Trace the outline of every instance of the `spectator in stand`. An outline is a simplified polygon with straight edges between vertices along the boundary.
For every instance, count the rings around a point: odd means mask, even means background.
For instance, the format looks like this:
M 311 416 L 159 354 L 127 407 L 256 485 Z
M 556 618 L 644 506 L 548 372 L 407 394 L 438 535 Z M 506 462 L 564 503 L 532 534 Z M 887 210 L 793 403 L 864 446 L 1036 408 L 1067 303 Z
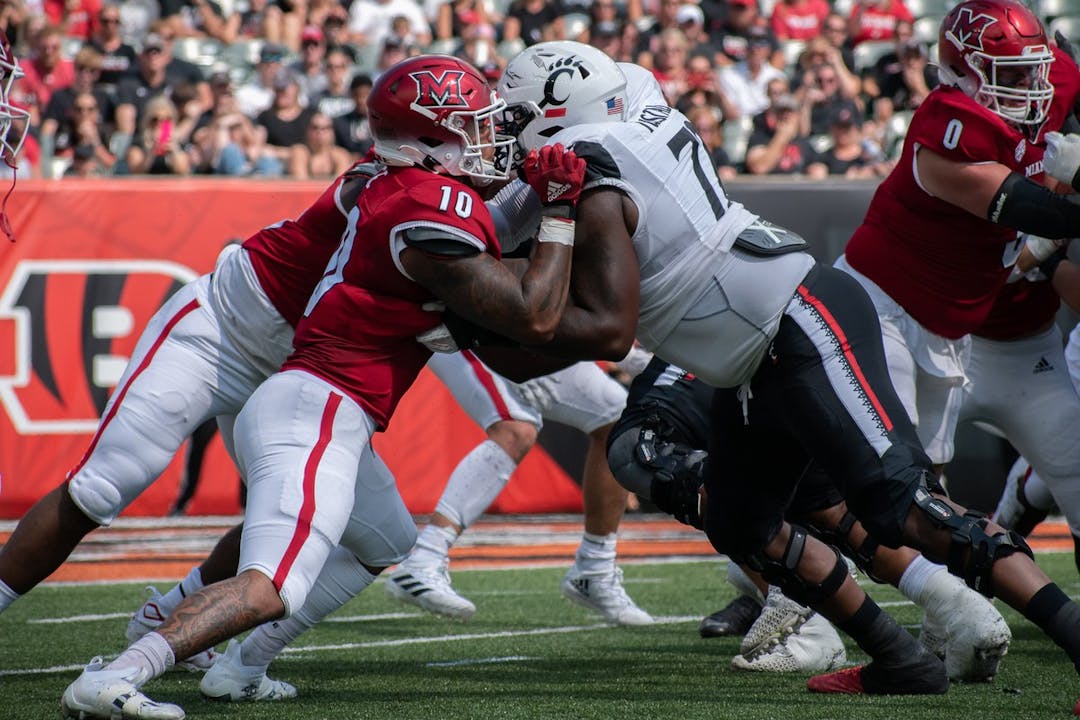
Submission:
M 620 62 L 635 62 L 636 60 L 640 36 L 640 31 L 636 23 L 628 20 L 621 26 L 620 48 L 618 54 L 615 59 Z
M 258 38 L 269 40 L 272 36 L 276 41 L 280 41 L 283 14 L 277 4 L 269 0 L 247 0 L 246 7 L 238 5 L 234 11 L 226 17 L 222 40 L 227 43 L 231 43 L 241 38 L 249 39 Z
M 161 0 L 161 21 L 165 23 L 176 37 L 206 37 L 225 42 L 232 40 L 230 28 L 221 5 L 213 0 Z
M 435 37 L 440 40 L 450 40 L 464 37 L 466 29 L 474 25 L 489 25 L 488 14 L 483 0 L 448 0 L 439 6 L 435 26 L 436 30 Z M 614 0 L 601 0 L 612 2 Z
M 409 27 L 417 45 L 426 46 L 431 42 L 430 25 L 416 0 L 354 0 L 349 10 L 349 34 L 351 41 L 357 44 L 372 47 L 382 47 L 385 41 L 391 34 L 392 23 L 396 17 L 403 16 L 408 19 Z
M 70 86 L 74 80 L 74 63 L 62 57 L 62 31 L 56 26 L 47 26 L 32 39 L 34 53 L 31 59 L 19 62 L 25 75 L 14 83 L 14 100 L 27 108 L 31 114 L 31 127 L 37 127 L 41 121 L 41 114 L 48 103 L 53 92 L 61 88 Z
M 324 32 L 317 25 L 309 25 L 304 28 L 301 38 L 301 58 L 288 66 L 294 73 L 300 83 L 302 104 L 308 105 L 327 88 L 327 57 Z
M 101 9 L 95 31 L 87 45 L 97 51 L 102 57 L 101 68 L 98 82 L 102 85 L 115 89 L 121 79 L 134 76 L 137 57 L 136 49 L 124 42 L 121 33 L 121 14 L 119 4 L 107 3 Z
M 5 0 L 0 6 L 0 31 L 4 32 L 13 48 L 20 44 L 23 25 L 27 18 L 27 10 L 22 0 Z
M 596 0 L 589 4 L 587 11 L 589 17 L 590 41 L 597 27 L 606 22 L 609 26 L 620 27 L 623 20 L 620 16 L 619 5 L 613 0 Z
M 723 181 L 731 180 L 737 176 L 737 169 L 731 161 L 722 145 L 723 139 L 720 123 L 715 110 L 709 107 L 698 106 L 689 109 L 686 113 L 687 119 L 691 122 L 706 148 L 719 178 Z
M 189 85 L 195 88 L 197 97 L 204 109 L 210 108 L 211 102 L 211 94 L 203 70 L 193 63 L 175 56 L 173 50 L 173 43 L 177 36 L 176 32 L 170 29 L 167 22 L 159 20 L 151 27 L 151 33 L 157 32 L 163 42 L 162 48 L 166 58 L 165 72 L 171 86 Z
M 415 46 L 402 43 L 398 38 L 391 36 L 384 42 L 381 50 L 376 60 L 376 64 L 374 72 L 374 76 L 376 80 L 382 72 L 403 60 L 421 53 L 420 49 Z
M 754 118 L 754 130 L 749 139 L 745 162 L 746 172 L 756 175 L 779 174 L 790 175 L 802 175 L 815 156 L 800 128 L 800 104 L 796 97 L 788 93 L 777 97 L 762 115 Z
M 843 57 L 843 53 L 823 38 L 816 38 L 808 42 L 804 50 L 799 57 L 797 75 L 800 84 L 816 67 L 827 66 L 832 67 L 836 72 L 839 79 L 839 90 L 844 97 L 852 99 L 857 98 L 862 90 L 862 82 L 858 76 L 852 72 Z
M 662 31 L 657 39 L 653 56 L 652 73 L 660 86 L 668 103 L 672 105 L 689 89 L 687 68 L 688 46 L 687 39 L 681 30 L 676 27 L 669 27 Z
M 305 141 L 309 121 L 315 111 L 310 108 L 304 108 L 299 101 L 299 85 L 294 74 L 283 67 L 273 81 L 274 97 L 270 108 L 260 113 L 256 123 L 266 129 L 267 153 L 279 160 L 283 171 L 289 162 L 292 152 L 292 147 Z
M 298 179 L 309 179 L 320 178 L 331 179 L 346 171 L 354 161 L 349 151 L 335 144 L 332 119 L 322 113 L 316 112 L 310 116 L 303 143 L 292 147 L 288 167 L 288 176 Z
M 809 40 L 819 37 L 822 33 L 824 22 L 830 11 L 830 4 L 824 0 L 781 0 L 774 6 L 770 20 L 771 29 L 778 40 Z
M 595 47 L 617 61 L 621 60 L 620 51 L 622 46 L 620 25 L 616 22 L 610 21 L 602 21 L 592 25 L 589 30 L 589 44 Z
M 325 87 L 321 92 L 314 96 L 309 106 L 332 119 L 347 114 L 354 106 L 354 101 L 349 87 L 350 73 L 352 67 L 347 54 L 340 50 L 335 50 L 327 54 L 326 62 Z
M 771 47 L 770 60 L 773 52 L 780 57 L 778 67 L 783 67 L 783 57 L 776 40 L 766 22 L 760 15 L 756 0 L 727 0 L 725 20 L 718 32 L 710 31 L 710 35 L 721 51 L 721 56 L 717 60 L 718 65 L 729 65 L 746 59 L 748 52 L 750 36 L 752 32 L 759 38 L 762 30 L 766 31 Z
M 881 150 L 874 142 L 868 142 L 863 133 L 862 120 L 858 113 L 850 108 L 841 108 L 831 120 L 829 132 L 831 143 L 829 147 L 818 155 L 807 169 L 807 174 L 812 177 L 823 177 L 829 175 L 840 175 L 850 179 L 867 178 L 881 178 L 887 175 L 893 166 L 884 160 Z
M 738 109 L 721 90 L 718 73 L 713 64 L 713 54 L 692 54 L 687 63 L 687 91 L 676 101 L 676 107 L 686 114 L 691 107 L 708 106 L 718 113 L 720 119 L 738 117 L 739 113 Z
M 75 147 L 72 156 L 72 161 L 63 174 L 63 178 L 82 178 L 97 177 L 108 174 L 107 168 L 103 167 L 97 156 L 97 150 L 94 146 L 83 144 Z
M 849 19 L 849 32 L 853 46 L 868 41 L 890 40 L 895 37 L 897 22 L 902 21 L 913 22 L 914 18 L 902 0 L 855 0 Z
M 44 157 L 69 157 L 75 145 L 86 139 L 77 136 L 76 129 L 85 129 L 86 120 L 93 119 L 96 131 L 103 137 L 106 146 L 111 132 L 115 108 L 110 94 L 99 88 L 95 82 L 100 73 L 101 55 L 90 46 L 84 46 L 76 55 L 74 61 L 76 72 L 72 85 L 60 89 L 53 93 L 45 109 L 40 129 L 40 143 Z M 84 101 L 78 101 L 78 95 L 89 94 L 94 99 L 92 119 L 87 110 L 81 108 L 89 104 Z M 111 168 L 111 163 L 107 163 L 107 167 Z
M 849 34 L 849 25 L 847 20 L 841 15 L 835 12 L 831 12 L 826 17 L 823 24 L 821 38 L 840 55 L 843 63 L 849 73 L 854 74 L 855 70 L 854 56 Z
M 160 174 L 187 175 L 190 171 L 190 159 L 183 145 L 183 140 L 176 131 L 178 124 L 178 114 L 176 108 L 168 97 L 161 95 L 152 98 L 146 103 L 143 114 L 140 119 L 139 130 L 126 151 L 127 171 L 132 174 Z
M 130 137 L 134 135 L 136 127 L 140 124 L 145 105 L 151 99 L 157 96 L 171 94 L 172 86 L 166 72 L 168 57 L 166 50 L 166 40 L 156 33 L 151 33 L 145 37 L 142 48 L 137 58 L 135 75 L 121 80 L 117 87 L 117 107 L 115 117 L 117 132 Z
M 85 41 L 91 38 L 95 31 L 101 7 L 101 0 L 41 0 L 42 9 L 51 24 L 59 29 L 64 36 L 80 38 Z
M 710 64 L 715 65 L 715 59 L 720 50 L 705 30 L 705 18 L 700 6 L 693 4 L 685 4 L 678 9 L 676 17 L 679 29 L 683 32 L 687 40 L 689 49 L 688 54 L 692 57 L 696 55 L 707 55 L 710 59 Z
M 661 41 L 661 36 L 665 30 L 679 28 L 678 11 L 683 6 L 683 0 L 660 0 L 658 8 L 650 24 L 642 29 L 638 41 L 638 47 L 637 62 L 645 67 L 654 68 Z
M 454 55 L 483 71 L 486 67 L 495 66 L 494 80 L 491 81 L 493 85 L 499 80 L 502 68 L 501 59 L 497 53 L 496 34 L 494 27 L 488 24 L 466 26 L 460 49 Z
M 49 118 L 43 124 L 41 134 L 42 156 L 46 166 L 51 158 L 73 159 L 77 148 L 90 148 L 96 164 L 101 170 L 111 170 L 117 159 L 108 149 L 109 131 L 102 123 L 99 99 L 94 93 L 87 91 L 73 93 L 73 103 L 66 105 L 59 121 Z M 42 172 L 49 173 L 49 168 L 45 167 Z
M 259 60 L 255 67 L 255 74 L 249 81 L 236 90 L 236 98 L 240 111 L 250 118 L 254 119 L 261 113 L 270 107 L 274 98 L 274 80 L 283 68 L 283 62 L 286 52 L 285 46 L 275 43 L 267 42 L 260 50 Z
M 119 2 L 121 22 L 121 35 L 126 42 L 138 48 L 142 38 L 150 32 L 153 24 L 160 19 L 161 9 L 158 0 L 124 0 Z
M 803 76 L 803 81 L 797 91 L 802 105 L 802 133 L 811 136 L 828 134 L 833 119 L 844 107 L 860 114 L 860 109 L 854 100 L 844 97 L 840 90 L 840 77 L 834 66 L 827 64 L 815 66 Z
M 356 63 L 358 59 L 358 54 L 349 41 L 348 22 L 349 18 L 348 13 L 341 5 L 335 5 L 329 8 L 322 24 L 327 51 L 334 49 L 341 49 L 348 53 L 352 62 Z
M 349 87 L 353 105 L 352 109 L 346 114 L 333 119 L 335 143 L 361 158 L 369 151 L 373 143 L 370 127 L 367 103 L 373 84 L 372 78 L 364 73 L 353 76 Z
M 897 46 L 895 50 L 881 57 L 865 78 L 863 84 L 864 93 L 871 98 L 887 101 L 891 107 L 881 110 L 886 114 L 899 110 L 915 110 L 938 83 L 936 68 L 929 65 L 926 48 L 914 40 L 911 23 L 900 21 L 897 25 Z
M 229 75 L 225 72 L 216 72 L 210 76 L 210 84 L 215 99 L 213 108 L 201 117 L 192 135 L 193 145 L 193 171 L 198 173 L 236 176 L 251 175 L 281 175 L 282 163 L 274 157 L 266 157 L 265 138 L 265 129 L 257 126 L 239 110 Z
M 732 103 L 737 116 L 752 117 L 764 111 L 769 105 L 767 90 L 768 85 L 773 79 L 786 76 L 769 62 L 773 46 L 769 31 L 761 27 L 754 27 L 747 32 L 747 48 L 745 59 L 720 69 L 720 90 Z
M 503 28 L 503 41 L 521 40 L 527 47 L 542 41 L 561 39 L 564 33 L 564 26 L 561 9 L 557 0 L 513 0 L 508 9 Z

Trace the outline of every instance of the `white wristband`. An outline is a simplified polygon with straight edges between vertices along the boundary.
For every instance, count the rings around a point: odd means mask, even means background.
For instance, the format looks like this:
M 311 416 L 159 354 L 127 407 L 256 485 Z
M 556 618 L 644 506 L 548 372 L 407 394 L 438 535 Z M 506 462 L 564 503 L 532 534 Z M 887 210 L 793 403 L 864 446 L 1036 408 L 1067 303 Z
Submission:
M 573 220 L 546 216 L 541 218 L 540 226 L 537 241 L 541 243 L 548 242 L 553 242 L 572 247 L 574 244 L 574 236 L 575 224 Z

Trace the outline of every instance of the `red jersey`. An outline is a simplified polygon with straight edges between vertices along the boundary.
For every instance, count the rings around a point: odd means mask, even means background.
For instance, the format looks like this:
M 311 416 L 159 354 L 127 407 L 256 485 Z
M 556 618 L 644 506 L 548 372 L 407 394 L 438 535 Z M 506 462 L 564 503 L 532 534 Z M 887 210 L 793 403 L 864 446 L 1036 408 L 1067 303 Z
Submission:
M 770 24 L 774 34 L 778 39 L 811 40 L 821 35 L 822 26 L 825 18 L 830 13 L 830 5 L 824 0 L 796 0 L 792 3 L 779 2 L 774 6 L 770 20 Z
M 286 220 L 262 229 L 249 238 L 243 245 L 248 252 L 259 283 L 269 299 L 281 315 L 293 328 L 297 325 L 316 285 L 323 275 L 333 253 L 339 246 L 346 227 L 349 208 L 343 206 L 340 195 L 344 181 L 355 173 L 353 168 L 334 181 L 312 205 L 295 220 Z
M 360 195 L 338 253 L 312 295 L 307 314 L 297 325 L 293 352 L 282 369 L 302 369 L 333 384 L 359 404 L 380 427 L 385 427 L 402 395 L 409 388 L 432 353 L 414 337 L 438 325 L 442 314 L 421 308 L 436 297 L 407 276 L 398 257 L 404 247 L 403 232 L 418 228 L 436 229 L 442 237 L 459 241 L 499 258 L 501 254 L 491 215 L 480 196 L 471 188 L 455 178 L 415 168 L 391 168 L 374 176 Z
M 857 18 L 857 26 L 852 36 L 851 41 L 854 46 L 865 41 L 877 41 L 893 39 L 896 35 L 896 23 L 901 20 L 913 22 L 914 18 L 902 0 L 884 0 L 884 2 L 866 3 L 857 1 L 848 18 Z
M 1044 280 L 1031 282 L 1022 280 L 1004 286 L 997 298 L 986 321 L 975 331 L 976 335 L 996 340 L 1007 340 L 1030 336 L 1046 327 L 1055 317 L 1060 305 L 1060 298 L 1050 283 Z M 1080 92 L 1080 70 L 1070 55 L 1054 46 L 1055 61 L 1050 68 L 1049 80 L 1056 89 L 1047 119 L 1040 131 L 1036 141 L 1043 145 L 1043 134 L 1052 130 L 1060 130 L 1065 120 L 1072 111 Z
M 915 148 L 922 147 L 950 160 L 963 163 L 998 162 L 1023 175 L 1042 180 L 1042 148 L 1029 143 L 1021 132 L 956 88 L 941 86 L 932 91 L 913 116 L 899 162 L 875 193 L 862 225 L 855 232 L 844 251 L 850 266 L 872 280 L 929 331 L 947 338 L 958 338 L 977 329 L 985 321 L 1018 253 L 1016 230 L 991 222 L 929 194 L 919 186 L 915 173 Z

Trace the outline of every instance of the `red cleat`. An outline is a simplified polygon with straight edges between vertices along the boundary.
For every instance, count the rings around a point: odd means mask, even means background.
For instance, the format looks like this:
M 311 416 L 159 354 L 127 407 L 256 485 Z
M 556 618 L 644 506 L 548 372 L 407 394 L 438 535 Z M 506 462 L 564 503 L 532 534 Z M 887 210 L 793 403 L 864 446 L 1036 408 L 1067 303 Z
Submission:
M 857 666 L 812 677 L 807 681 L 807 687 L 810 692 L 833 694 L 863 694 L 867 691 L 863 687 L 862 676 L 863 666 Z
M 1073 709 L 1073 715 L 1080 715 L 1080 700 L 1078 700 Z

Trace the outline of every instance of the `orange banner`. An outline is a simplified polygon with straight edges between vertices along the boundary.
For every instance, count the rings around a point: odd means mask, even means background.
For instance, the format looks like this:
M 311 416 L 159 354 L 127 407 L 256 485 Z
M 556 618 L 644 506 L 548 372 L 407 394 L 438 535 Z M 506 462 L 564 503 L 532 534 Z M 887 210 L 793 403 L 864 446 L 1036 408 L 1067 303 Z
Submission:
M 148 319 L 176 288 L 210 270 L 221 247 L 232 238 L 244 238 L 262 226 L 299 213 L 324 189 L 321 183 L 198 178 L 173 180 L 109 179 L 20 182 L 7 207 L 18 242 L 4 246 L 0 258 L 0 518 L 17 518 L 38 498 L 63 481 L 66 473 L 81 459 L 105 403 Z M 455 463 L 485 436 L 467 417 L 433 376 L 425 372 L 403 400 L 387 433 L 376 437 L 375 445 L 393 471 L 409 508 L 416 513 L 431 512 Z M 498 512 L 580 511 L 582 501 L 577 484 L 539 447 L 532 451 L 491 510 Z M 198 490 L 188 510 L 189 514 L 230 514 L 239 512 L 237 474 L 216 437 L 208 452 Z M 175 500 L 182 464 L 182 452 L 162 477 L 127 510 L 128 515 L 163 515 Z

